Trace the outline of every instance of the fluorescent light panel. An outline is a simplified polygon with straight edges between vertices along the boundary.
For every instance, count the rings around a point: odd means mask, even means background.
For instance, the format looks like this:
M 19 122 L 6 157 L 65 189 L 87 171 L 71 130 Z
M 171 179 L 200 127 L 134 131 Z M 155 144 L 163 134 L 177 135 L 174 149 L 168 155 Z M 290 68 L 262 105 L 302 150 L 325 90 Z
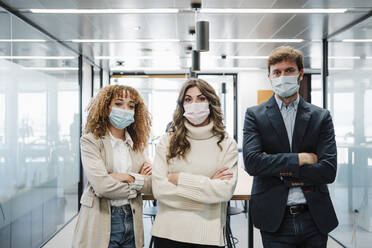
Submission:
M 71 60 L 77 58 L 73 56 L 0 56 L 0 59 L 12 59 L 29 60 L 37 59 L 46 60 Z
M 266 59 L 270 56 L 226 56 L 226 59 Z M 221 59 L 222 59 L 221 56 L 217 56 Z
M 178 13 L 179 11 L 178 9 L 170 8 L 154 8 L 150 9 L 32 9 L 28 10 L 32 13 L 43 14 L 150 14 L 154 13 L 165 14 Z
M 245 14 L 264 14 L 268 13 L 275 14 L 287 13 L 292 14 L 302 14 L 300 13 L 309 14 L 327 14 L 344 13 L 348 10 L 344 8 L 330 9 L 323 9 L 319 8 L 309 9 L 242 9 L 228 8 L 224 9 L 214 8 L 203 8 L 199 10 L 202 13 L 224 14 L 238 13 Z
M 155 13 L 167 14 L 178 13 L 181 11 L 179 9 L 171 8 L 151 8 L 149 9 L 29 9 L 30 13 L 41 14 L 149 14 Z M 300 13 L 309 14 L 331 14 L 344 13 L 348 10 L 345 8 L 333 8 L 325 9 L 321 8 L 305 9 L 248 9 L 226 8 L 202 8 L 199 13 L 224 14 L 238 13 L 245 14 L 263 14 L 270 13 L 275 14 L 285 13 L 302 14 Z
M 131 43 L 141 43 L 162 42 L 181 42 L 181 40 L 179 39 L 72 39 L 71 42 L 78 43 Z M 302 39 L 210 39 L 210 42 L 221 43 L 225 43 L 229 42 L 236 43 L 299 43 L 305 41 Z M 189 40 L 182 40 L 182 42 L 189 42 Z
M 226 43 L 224 42 L 242 43 L 299 43 L 305 41 L 302 39 L 210 39 L 211 42 Z
M 77 71 L 78 69 L 78 67 L 22 67 L 22 69 L 28 70 L 32 70 L 49 71 Z
M 180 42 L 180 40 L 178 39 L 72 39 L 71 42 L 78 43 L 128 43 L 132 42 L 133 43 L 139 43 L 158 42 Z
M 110 68 L 110 70 L 115 71 L 158 71 L 177 70 L 183 70 L 186 68 L 171 68 L 173 67 L 168 68 L 168 67 L 161 68 L 153 67 L 155 68 L 149 67 L 144 67 L 128 68 L 122 67 L 116 66 L 118 67 L 114 67 Z M 248 71 L 255 71 L 264 70 L 266 69 L 255 67 L 217 67 L 213 68 L 201 68 L 201 71 Z
M 330 56 L 327 58 L 332 59 L 360 59 L 360 56 Z
M 367 42 L 372 42 L 372 39 L 343 39 L 342 42 L 362 42 L 360 43 Z
M 48 40 L 38 39 L 0 39 L 0 42 L 45 42 Z

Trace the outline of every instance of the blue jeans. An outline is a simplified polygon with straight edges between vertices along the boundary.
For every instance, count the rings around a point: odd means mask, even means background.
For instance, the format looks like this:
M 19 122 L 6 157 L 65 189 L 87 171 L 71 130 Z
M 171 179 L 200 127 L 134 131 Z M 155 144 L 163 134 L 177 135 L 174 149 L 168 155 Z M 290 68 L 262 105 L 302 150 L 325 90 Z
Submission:
M 110 240 L 108 248 L 135 248 L 135 242 L 133 224 L 133 220 L 132 211 L 129 204 L 119 207 L 111 206 L 111 227 Z
M 288 213 L 286 213 L 284 218 L 278 231 L 274 233 L 272 233 L 261 231 L 262 240 L 264 248 L 326 248 L 328 238 L 327 234 L 322 233 L 319 231 L 310 214 L 309 211 L 305 211 L 296 215 L 291 215 Z

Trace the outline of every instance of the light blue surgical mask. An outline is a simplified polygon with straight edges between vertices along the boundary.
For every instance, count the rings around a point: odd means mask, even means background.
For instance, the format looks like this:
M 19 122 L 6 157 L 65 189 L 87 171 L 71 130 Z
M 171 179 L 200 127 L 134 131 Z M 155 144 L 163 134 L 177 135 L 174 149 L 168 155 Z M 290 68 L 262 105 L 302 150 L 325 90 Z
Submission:
M 285 98 L 293 95 L 298 91 L 299 87 L 298 81 L 299 75 L 299 74 L 295 76 L 283 76 L 276 78 L 271 78 L 271 81 L 274 92 L 278 95 Z
M 123 110 L 115 107 L 111 107 L 111 112 L 109 116 L 109 119 L 111 123 L 115 128 L 119 129 L 123 129 L 127 127 L 133 123 L 134 121 L 134 111 L 130 110 Z

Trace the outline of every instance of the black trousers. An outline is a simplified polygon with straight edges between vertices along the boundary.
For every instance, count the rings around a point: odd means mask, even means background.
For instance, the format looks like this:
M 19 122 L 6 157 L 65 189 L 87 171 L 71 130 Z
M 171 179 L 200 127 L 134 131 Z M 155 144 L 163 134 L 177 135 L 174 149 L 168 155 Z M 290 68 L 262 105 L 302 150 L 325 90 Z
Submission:
M 180 242 L 158 237 L 153 237 L 154 239 L 154 247 L 157 248 L 220 248 L 219 246 L 205 245 L 196 244 Z
M 276 233 L 272 233 L 261 231 L 261 234 L 264 248 L 326 248 L 327 244 L 328 235 L 320 232 L 313 220 L 308 210 L 297 215 L 291 215 L 287 212 L 279 229 Z

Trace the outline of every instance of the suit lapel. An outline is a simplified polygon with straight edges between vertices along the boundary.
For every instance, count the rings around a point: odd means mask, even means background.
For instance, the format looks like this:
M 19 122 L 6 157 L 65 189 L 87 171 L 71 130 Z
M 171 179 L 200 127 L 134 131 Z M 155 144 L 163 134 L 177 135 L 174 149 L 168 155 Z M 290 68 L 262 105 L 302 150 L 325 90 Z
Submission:
M 309 121 L 311 118 L 311 113 L 309 108 L 307 104 L 303 99 L 301 96 L 300 99 L 298 106 L 293 134 L 292 145 L 292 151 L 294 152 L 298 152 L 302 143 Z
M 109 134 L 106 134 L 102 139 L 104 146 L 106 158 L 106 168 L 109 174 L 113 172 L 113 152 L 112 148 L 111 139 Z
M 277 134 L 279 138 L 280 142 L 279 144 L 285 148 L 285 151 L 290 151 L 290 147 L 287 133 L 283 119 L 280 111 L 275 99 L 275 96 L 273 95 L 268 102 L 266 108 L 266 114 L 273 128 Z

